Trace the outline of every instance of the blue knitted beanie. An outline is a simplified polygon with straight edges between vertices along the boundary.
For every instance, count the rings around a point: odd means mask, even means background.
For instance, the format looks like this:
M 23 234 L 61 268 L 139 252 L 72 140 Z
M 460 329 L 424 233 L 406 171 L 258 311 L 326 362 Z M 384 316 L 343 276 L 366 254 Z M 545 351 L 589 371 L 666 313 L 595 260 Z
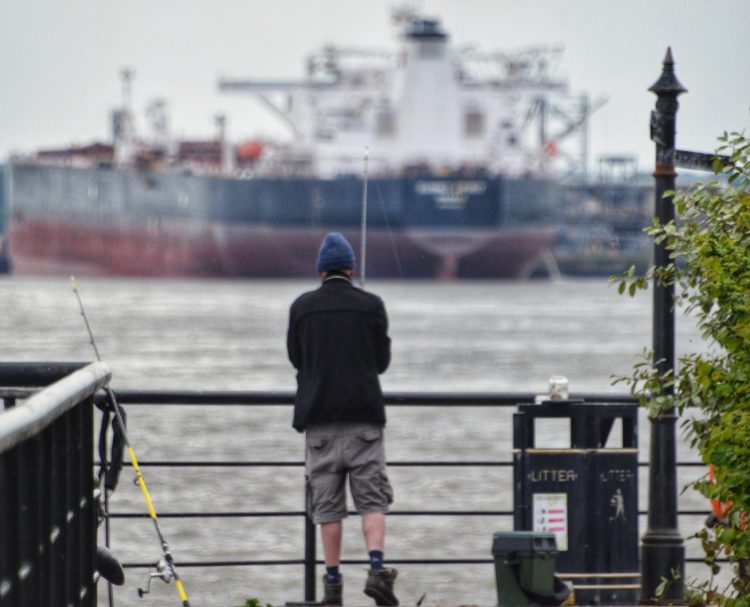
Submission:
M 343 235 L 337 232 L 332 232 L 327 235 L 321 244 L 317 261 L 317 272 L 324 272 L 332 270 L 352 269 L 356 268 L 356 260 L 354 252 L 349 242 L 345 239 Z

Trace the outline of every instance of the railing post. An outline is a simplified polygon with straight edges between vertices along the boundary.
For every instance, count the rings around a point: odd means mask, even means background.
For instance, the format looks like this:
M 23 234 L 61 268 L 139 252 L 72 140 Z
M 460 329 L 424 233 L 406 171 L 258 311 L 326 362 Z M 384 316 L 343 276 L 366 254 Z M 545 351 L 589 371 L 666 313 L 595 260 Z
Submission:
M 314 603 L 316 595 L 316 541 L 315 526 L 306 507 L 305 523 L 305 603 Z M 305 494 L 305 504 L 309 504 L 309 487 L 306 487 Z
M 663 578 L 670 582 L 663 599 L 682 601 L 684 593 L 684 571 L 685 553 L 683 539 L 679 532 L 677 518 L 677 480 L 675 426 L 677 417 L 674 408 L 650 416 L 651 427 L 650 442 L 649 474 L 648 527 L 642 539 L 641 556 L 641 601 L 645 602 L 655 597 L 657 588 Z M 662 225 L 674 219 L 675 213 L 672 197 L 664 198 L 664 193 L 675 188 L 675 125 L 678 106 L 677 96 L 687 91 L 676 78 L 671 49 L 667 49 L 661 76 L 649 90 L 657 95 L 656 110 L 651 116 L 651 138 L 656 143 L 655 190 L 655 216 Z M 657 276 L 654 280 L 653 318 L 653 357 L 660 375 L 674 370 L 675 349 L 674 286 L 661 284 Z M 666 241 L 654 244 L 654 265 L 657 269 L 667 266 L 670 262 Z M 663 394 L 673 394 L 673 388 L 666 388 Z

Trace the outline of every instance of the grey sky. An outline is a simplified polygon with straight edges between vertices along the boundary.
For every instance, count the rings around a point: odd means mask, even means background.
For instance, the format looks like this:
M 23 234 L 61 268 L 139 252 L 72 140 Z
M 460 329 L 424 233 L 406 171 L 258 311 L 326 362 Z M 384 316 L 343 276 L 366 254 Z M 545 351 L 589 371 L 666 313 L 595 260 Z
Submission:
M 109 139 L 109 111 L 120 101 L 119 69 L 127 64 L 136 70 L 133 99 L 136 111 L 142 112 L 149 101 L 159 96 L 168 102 L 172 132 L 185 137 L 207 137 L 214 133 L 213 116 L 225 112 L 231 138 L 283 132 L 274 119 L 250 98 L 218 95 L 215 82 L 219 76 L 293 79 L 302 76 L 306 53 L 324 43 L 391 49 L 395 44 L 395 30 L 390 26 L 389 11 L 394 1 L 369 0 L 0 0 L 0 68 L 3 84 L 0 99 L 0 160 L 12 151 L 28 152 L 32 149 Z M 750 123 L 750 35 L 750 0 L 725 0 L 720 3 L 698 0 L 425 0 L 419 4 L 427 14 L 439 16 L 456 44 L 476 43 L 482 50 L 511 50 L 537 44 L 563 44 L 566 50 L 559 73 L 568 77 L 573 91 L 588 91 L 593 98 L 606 94 L 610 101 L 592 117 L 590 155 L 630 153 L 639 155 L 641 169 L 650 169 L 654 149 L 648 139 L 648 116 L 655 99 L 646 89 L 656 80 L 667 45 L 672 45 L 678 77 L 690 92 L 681 97 L 677 146 L 688 149 L 713 149 L 721 131 L 746 129 Z

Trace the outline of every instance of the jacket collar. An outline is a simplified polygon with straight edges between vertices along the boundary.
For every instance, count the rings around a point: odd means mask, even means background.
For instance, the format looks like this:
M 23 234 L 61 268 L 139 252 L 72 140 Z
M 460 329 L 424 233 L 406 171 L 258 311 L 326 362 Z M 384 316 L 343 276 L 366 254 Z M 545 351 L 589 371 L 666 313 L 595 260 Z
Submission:
M 326 277 L 322 282 L 322 286 L 330 285 L 345 284 L 352 285 L 352 280 L 348 277 L 341 274 L 334 274 Z

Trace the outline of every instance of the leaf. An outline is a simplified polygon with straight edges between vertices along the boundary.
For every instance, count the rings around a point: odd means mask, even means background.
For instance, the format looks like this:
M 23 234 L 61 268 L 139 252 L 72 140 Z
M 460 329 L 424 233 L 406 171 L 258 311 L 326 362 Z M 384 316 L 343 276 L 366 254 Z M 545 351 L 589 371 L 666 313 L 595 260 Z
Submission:
M 663 577 L 661 577 L 661 581 L 658 585 L 655 590 L 655 594 L 657 598 L 664 597 L 670 585 L 670 581 Z

